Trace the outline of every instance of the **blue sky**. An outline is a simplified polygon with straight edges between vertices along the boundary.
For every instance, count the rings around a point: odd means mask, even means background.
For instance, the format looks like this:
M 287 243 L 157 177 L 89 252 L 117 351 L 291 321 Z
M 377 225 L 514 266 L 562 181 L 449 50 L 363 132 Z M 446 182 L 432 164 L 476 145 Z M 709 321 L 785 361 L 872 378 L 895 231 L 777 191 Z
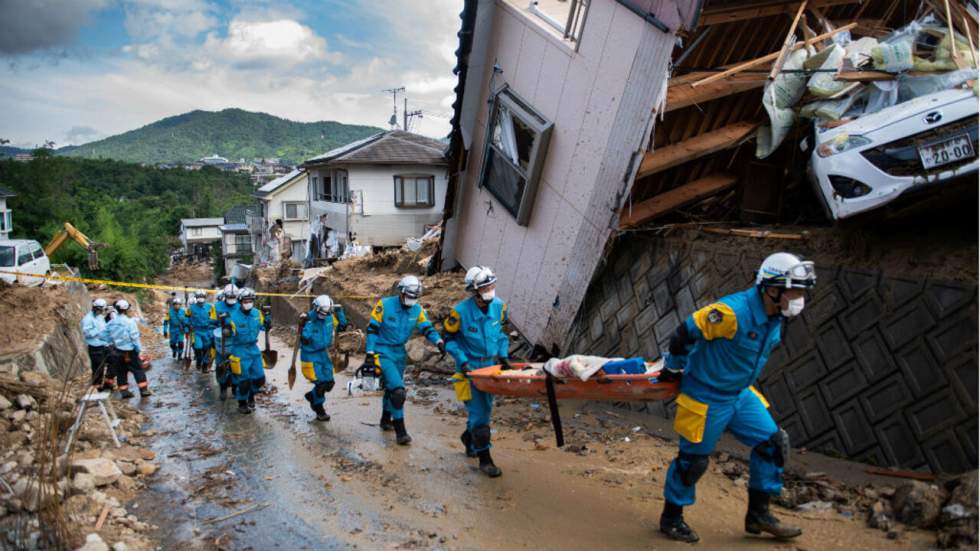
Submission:
M 380 90 L 405 85 L 410 109 L 423 109 L 423 117 L 414 121 L 412 131 L 438 137 L 448 133 L 452 99 L 454 55 L 461 0 L 23 0 L 0 3 L 0 97 L 4 97 L 5 113 L 0 120 L 0 136 L 27 148 L 51 139 L 59 145 L 82 143 L 142 126 L 160 118 L 196 109 L 215 110 L 233 106 L 301 121 L 328 120 L 384 126 L 391 114 L 391 97 Z

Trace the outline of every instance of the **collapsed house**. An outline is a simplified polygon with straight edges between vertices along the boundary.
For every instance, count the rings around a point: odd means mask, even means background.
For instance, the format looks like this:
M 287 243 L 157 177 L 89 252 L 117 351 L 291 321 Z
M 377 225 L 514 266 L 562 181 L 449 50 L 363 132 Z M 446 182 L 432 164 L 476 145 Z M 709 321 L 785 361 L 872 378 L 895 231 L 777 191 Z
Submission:
M 958 473 L 977 465 L 977 286 L 975 233 L 958 249 L 919 245 L 938 252 L 932 259 L 904 262 L 897 238 L 881 247 L 893 256 L 847 255 L 826 222 L 918 198 L 913 191 L 950 191 L 957 182 L 976 180 L 976 53 L 969 34 L 977 27 L 974 3 L 897 0 L 829 0 L 701 3 L 619 0 L 526 3 L 509 0 L 472 0 L 465 3 L 456 72 L 459 76 L 449 152 L 450 174 L 441 251 L 442 268 L 488 264 L 498 273 L 498 292 L 508 301 L 510 320 L 528 342 L 551 353 L 587 352 L 598 355 L 659 357 L 672 330 L 693 310 L 724 294 L 751 286 L 753 270 L 768 252 L 786 248 L 818 261 L 820 282 L 803 316 L 786 323 L 785 337 L 760 382 L 778 422 L 789 431 L 795 444 L 882 465 Z M 875 116 L 896 109 L 878 118 L 907 121 L 897 140 L 874 143 Z M 791 222 L 808 224 L 806 231 L 733 228 L 737 224 Z M 819 160 L 841 161 L 853 149 L 857 173 L 837 173 Z M 923 269 L 928 262 L 939 263 L 962 259 L 955 270 Z M 953 157 L 931 164 L 925 154 Z M 867 129 L 868 139 L 847 127 Z

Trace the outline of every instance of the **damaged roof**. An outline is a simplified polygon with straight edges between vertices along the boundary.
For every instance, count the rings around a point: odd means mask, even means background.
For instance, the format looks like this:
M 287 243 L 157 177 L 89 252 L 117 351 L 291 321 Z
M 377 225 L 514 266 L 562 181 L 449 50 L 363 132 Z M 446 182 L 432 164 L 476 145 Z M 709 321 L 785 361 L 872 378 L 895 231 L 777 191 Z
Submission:
M 444 155 L 445 144 L 441 141 L 401 130 L 393 130 L 374 135 L 332 150 L 324 154 L 310 159 L 303 163 L 304 167 L 323 165 L 330 163 L 359 164 L 410 164 L 443 165 L 448 164 Z

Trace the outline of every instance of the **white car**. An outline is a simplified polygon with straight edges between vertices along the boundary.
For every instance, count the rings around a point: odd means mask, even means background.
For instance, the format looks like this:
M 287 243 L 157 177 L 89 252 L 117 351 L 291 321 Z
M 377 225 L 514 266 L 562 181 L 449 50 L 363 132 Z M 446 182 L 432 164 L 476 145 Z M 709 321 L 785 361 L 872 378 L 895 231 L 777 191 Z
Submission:
M 978 100 L 971 90 L 951 89 L 922 96 L 864 116 L 835 128 L 823 129 L 817 128 L 816 143 L 808 169 L 809 175 L 831 219 L 842 219 L 880 207 L 909 192 L 937 187 L 950 180 L 972 175 L 975 185 L 978 168 Z
M 36 286 L 44 283 L 44 276 L 50 272 L 50 262 L 44 250 L 37 241 L 16 239 L 18 240 L 0 240 L 0 280 L 11 284 L 16 282 L 28 286 Z M 4 272 L 17 272 L 21 274 L 35 274 L 43 277 L 33 277 Z

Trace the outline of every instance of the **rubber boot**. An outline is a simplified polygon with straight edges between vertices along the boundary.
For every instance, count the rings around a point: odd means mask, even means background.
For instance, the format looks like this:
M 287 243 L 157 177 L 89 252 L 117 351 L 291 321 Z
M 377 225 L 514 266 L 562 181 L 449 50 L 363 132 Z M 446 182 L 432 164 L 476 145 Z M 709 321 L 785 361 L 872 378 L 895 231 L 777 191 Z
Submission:
M 144 389 L 140 389 L 140 396 L 143 397 L 148 397 L 153 395 L 153 392 L 148 388 L 142 388 Z
M 309 402 L 310 409 L 316 413 L 317 411 L 317 406 L 313 404 L 314 396 L 313 389 L 304 394 L 304 398 Z
M 473 450 L 472 445 L 472 436 L 469 430 L 463 432 L 460 438 L 463 444 L 464 444 L 466 456 L 471 458 L 477 456 L 477 453 Z
M 697 533 L 687 525 L 683 518 L 683 507 L 673 504 L 669 502 L 665 502 L 665 507 L 660 519 L 660 531 L 665 534 L 667 538 L 678 541 L 689 543 L 695 543 L 700 539 Z
M 130 398 L 134 397 L 134 395 L 131 391 L 127 390 L 123 390 L 120 394 L 120 398 L 123 399 L 130 399 Z
M 392 422 L 390 412 L 384 411 L 382 414 L 379 425 L 382 431 L 389 431 L 394 430 L 394 426 Z
M 256 407 L 254 394 L 250 395 L 247 401 L 248 406 L 251 411 L 255 411 Z
M 411 436 L 407 432 L 405 425 L 404 419 L 397 419 L 392 421 L 393 426 L 396 433 L 396 442 L 400 445 L 408 445 L 412 440 Z
M 313 409 L 316 414 L 316 420 L 321 422 L 325 422 L 330 421 L 331 417 L 327 414 L 322 405 L 313 406 Z
M 219 400 L 224 402 L 227 398 L 228 391 L 228 387 L 224 385 L 221 385 L 219 389 Z
M 501 476 L 502 472 L 493 462 L 489 450 L 484 450 L 477 453 L 479 460 L 479 470 L 488 476 L 488 477 L 493 478 Z
M 800 528 L 782 523 L 770 513 L 769 506 L 770 495 L 765 492 L 749 489 L 749 505 L 745 520 L 745 529 L 748 533 L 755 534 L 767 533 L 779 539 L 788 539 L 800 536 L 803 532 Z
M 238 400 L 238 412 L 242 414 L 249 414 L 253 411 L 249 408 L 247 400 Z

